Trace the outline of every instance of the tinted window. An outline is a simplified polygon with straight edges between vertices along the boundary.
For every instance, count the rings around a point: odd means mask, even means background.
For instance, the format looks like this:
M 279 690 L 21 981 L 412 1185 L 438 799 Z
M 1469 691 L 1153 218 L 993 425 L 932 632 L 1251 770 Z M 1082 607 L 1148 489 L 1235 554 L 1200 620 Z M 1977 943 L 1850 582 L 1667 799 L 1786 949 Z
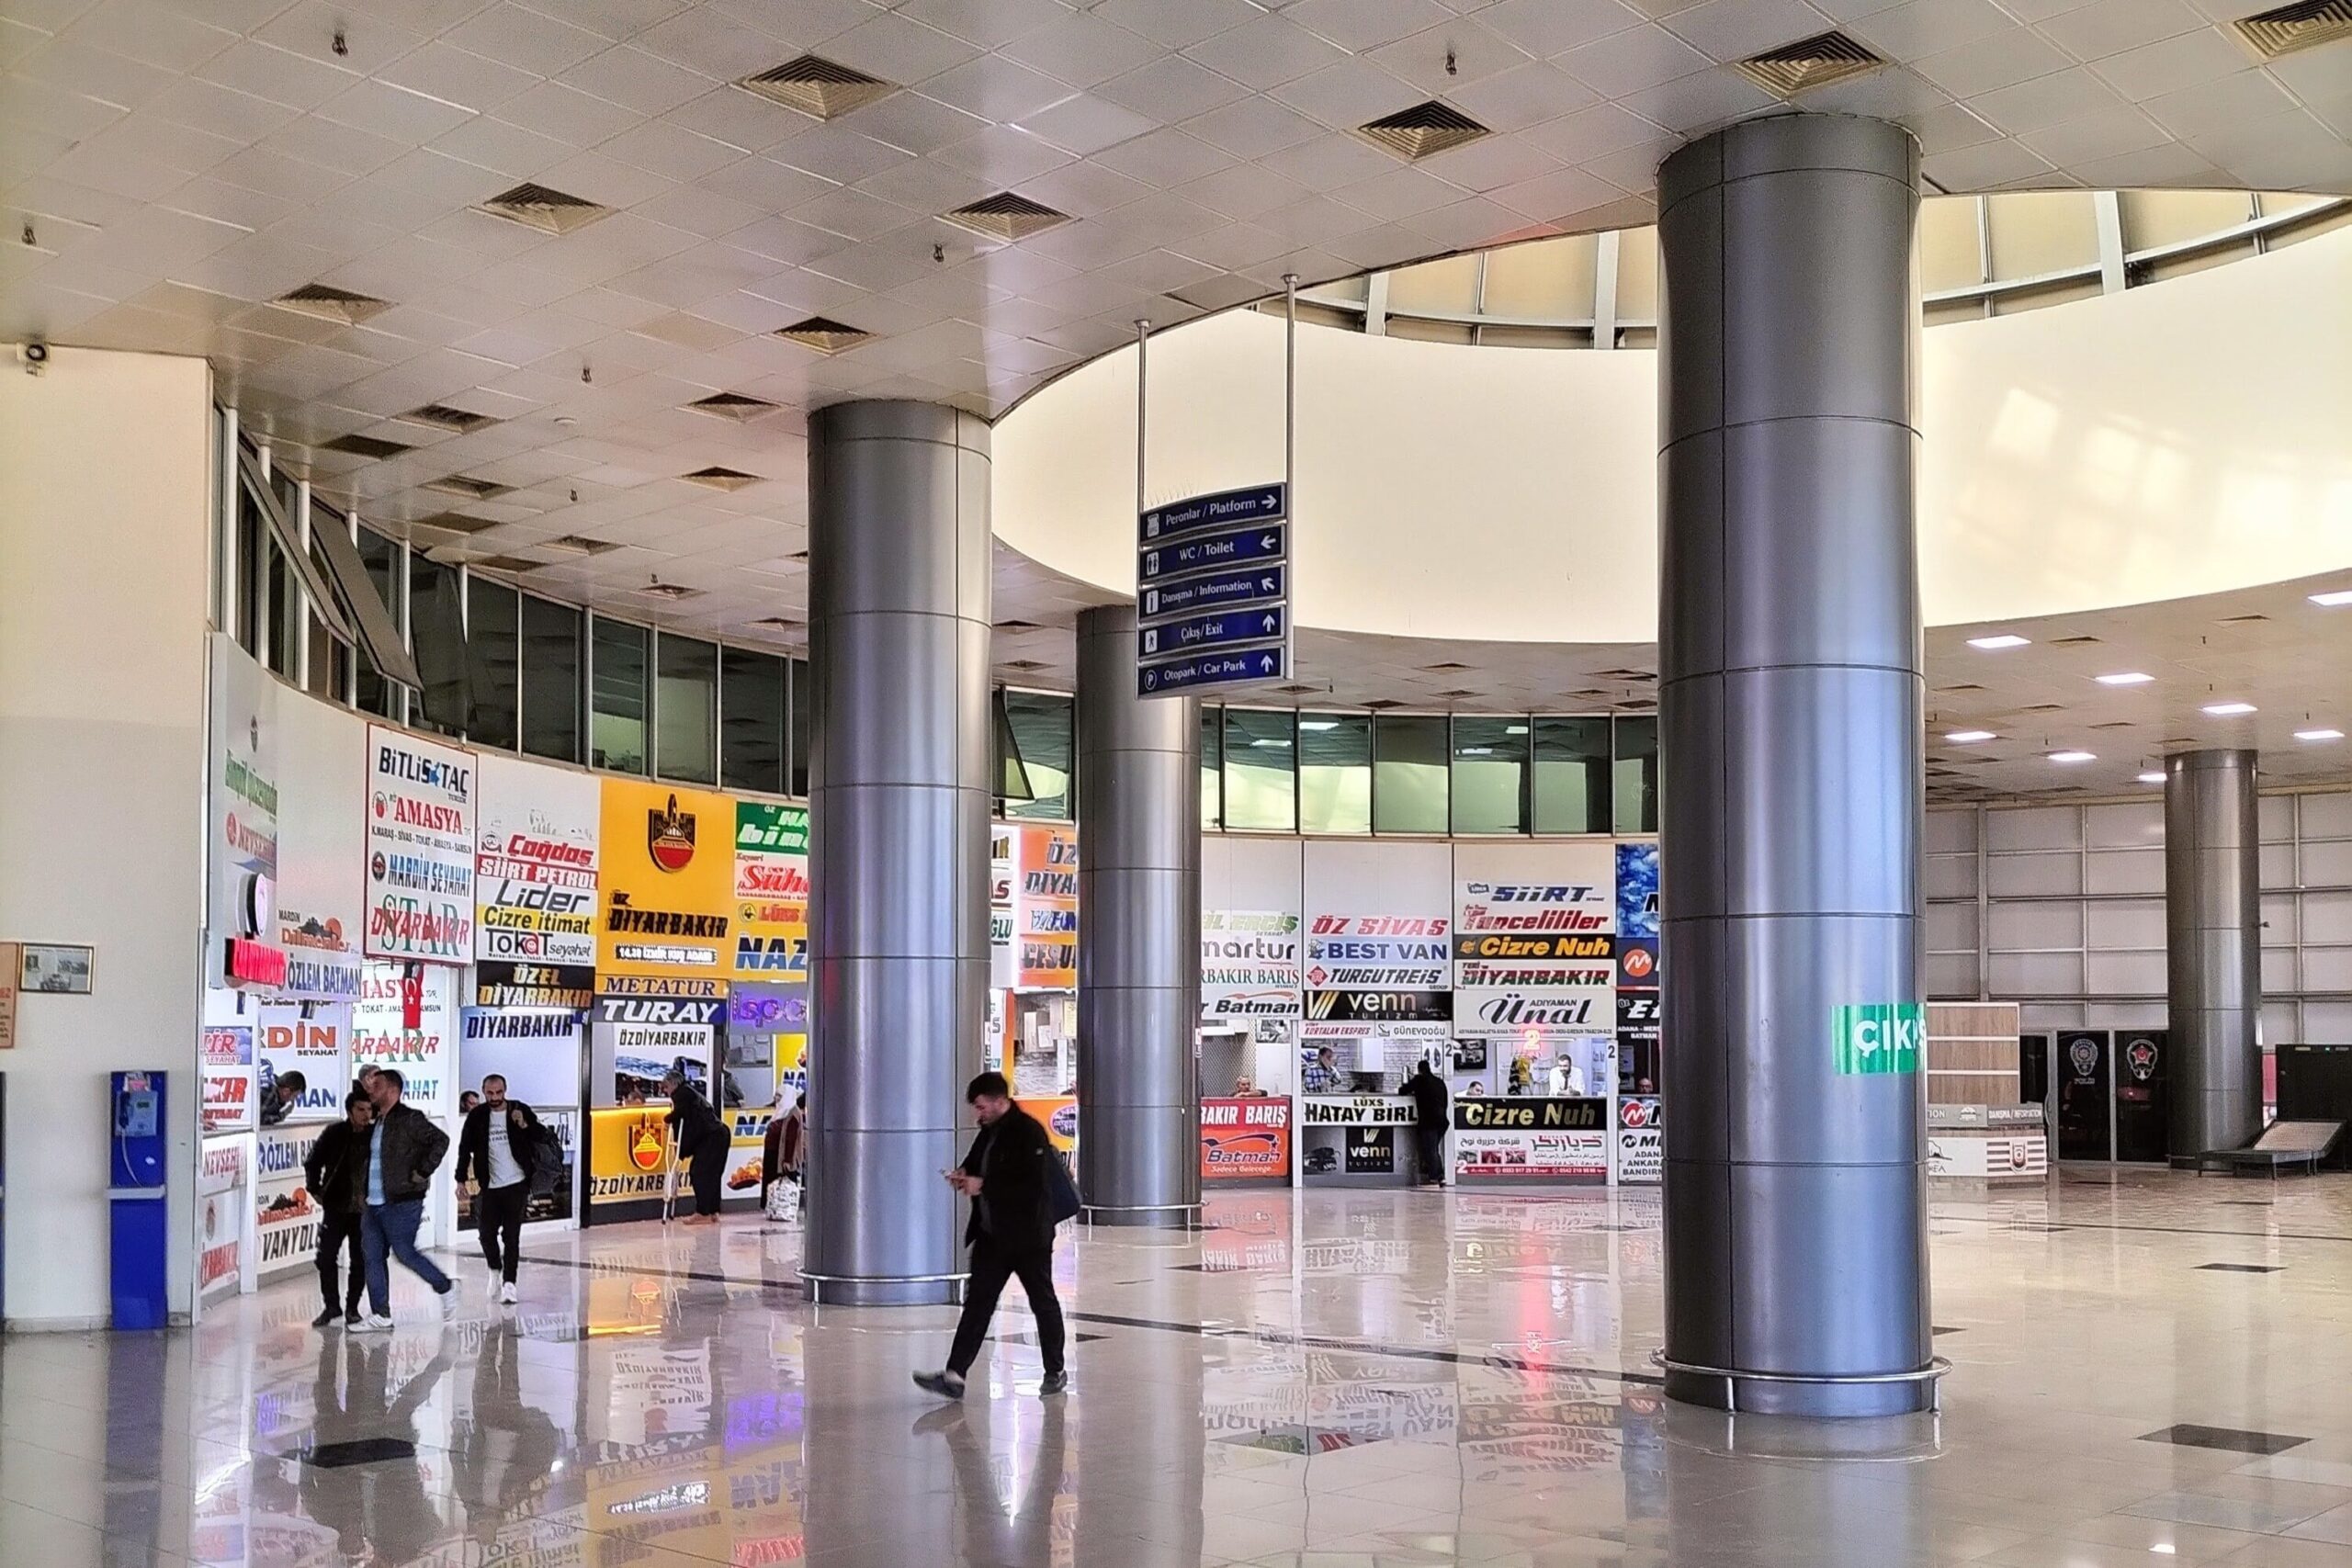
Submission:
M 525 595 L 522 604 L 522 750 L 533 755 L 574 763 L 581 760 L 582 705 L 582 645 L 584 617 L 578 608 Z
M 517 706 L 519 689 L 519 593 L 511 587 L 479 578 L 469 579 L 468 636 L 469 698 L 467 735 L 469 739 L 484 746 L 514 750 L 518 745 Z
M 1004 694 L 1010 728 L 1034 797 L 1027 801 L 1006 800 L 1003 814 L 1012 818 L 1067 820 L 1072 817 L 1071 781 L 1074 750 L 1072 698 L 1065 694 L 1007 690 Z
M 1303 713 L 1298 716 L 1299 811 L 1301 830 L 1310 834 L 1363 834 L 1372 831 L 1372 760 L 1370 718 L 1363 715 Z
M 1297 831 L 1295 714 L 1290 711 L 1266 711 L 1227 708 L 1224 728 L 1224 798 L 1227 827 L 1233 829 L 1285 832 Z
M 411 644 L 424 686 L 422 714 L 412 713 L 411 721 L 454 736 L 460 733 L 468 716 L 469 670 L 457 569 L 434 562 L 422 553 L 410 553 Z
M 1534 762 L 1534 830 L 1540 833 L 1606 833 L 1611 831 L 1611 720 L 1604 716 L 1588 717 L 1538 717 L 1533 720 Z
M 658 737 L 654 772 L 658 776 L 693 783 L 716 783 L 717 648 L 713 643 L 666 634 L 656 634 L 659 682 L 654 708 Z
M 1455 834 L 1521 833 L 1525 831 L 1530 727 L 1526 719 L 1456 716 L 1453 720 L 1452 821 Z
M 786 781 L 786 677 L 784 660 L 775 656 L 731 648 L 721 649 L 721 784 L 765 793 L 783 793 Z
M 1385 833 L 1444 834 L 1448 829 L 1448 721 L 1442 716 L 1381 715 L 1374 726 L 1374 830 Z
M 592 697 L 591 764 L 598 768 L 639 774 L 647 772 L 648 629 L 595 616 L 592 622 Z

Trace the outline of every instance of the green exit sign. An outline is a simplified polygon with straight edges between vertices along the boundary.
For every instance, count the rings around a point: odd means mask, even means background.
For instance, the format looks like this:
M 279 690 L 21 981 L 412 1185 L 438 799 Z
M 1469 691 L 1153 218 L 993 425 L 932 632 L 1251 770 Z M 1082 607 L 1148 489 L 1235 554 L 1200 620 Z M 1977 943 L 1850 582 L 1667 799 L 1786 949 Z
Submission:
M 1925 1008 L 1920 1002 L 1840 1005 L 1833 1010 L 1833 1037 L 1836 1068 L 1839 1074 L 1893 1074 L 1919 1072 L 1925 1040 Z

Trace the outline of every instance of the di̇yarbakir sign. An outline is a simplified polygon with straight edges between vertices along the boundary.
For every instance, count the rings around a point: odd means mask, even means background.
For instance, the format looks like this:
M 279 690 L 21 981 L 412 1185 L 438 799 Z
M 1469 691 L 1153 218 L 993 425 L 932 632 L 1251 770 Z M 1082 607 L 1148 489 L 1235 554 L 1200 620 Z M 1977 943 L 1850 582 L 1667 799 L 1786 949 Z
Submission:
M 427 741 L 393 728 L 369 726 L 366 955 L 372 958 L 406 959 L 460 964 L 471 962 L 473 954 L 476 804 L 476 759 L 469 751 Z

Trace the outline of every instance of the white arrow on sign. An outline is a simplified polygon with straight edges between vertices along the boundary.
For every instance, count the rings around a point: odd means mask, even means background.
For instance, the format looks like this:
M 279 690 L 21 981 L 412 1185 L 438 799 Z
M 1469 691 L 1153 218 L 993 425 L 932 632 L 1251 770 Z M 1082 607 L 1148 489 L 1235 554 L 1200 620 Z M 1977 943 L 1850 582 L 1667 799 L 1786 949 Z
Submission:
M 1263 499 L 1262 504 L 1270 510 L 1277 504 L 1278 498 L 1273 492 L 1268 492 Z
M 1272 633 L 1278 625 L 1278 619 L 1273 615 L 1270 614 L 1263 618 L 1262 625 L 1264 630 L 1269 634 Z
M 1268 673 L 1272 673 L 1275 668 L 1276 662 L 1273 655 L 1270 653 L 1261 657 L 1261 671 Z
M 1276 580 L 1271 576 L 1261 579 L 1261 588 L 1262 592 L 1271 593 L 1274 592 L 1276 587 Z
M 1274 536 L 1269 534 L 1261 536 L 1261 547 L 1271 550 L 1277 542 Z

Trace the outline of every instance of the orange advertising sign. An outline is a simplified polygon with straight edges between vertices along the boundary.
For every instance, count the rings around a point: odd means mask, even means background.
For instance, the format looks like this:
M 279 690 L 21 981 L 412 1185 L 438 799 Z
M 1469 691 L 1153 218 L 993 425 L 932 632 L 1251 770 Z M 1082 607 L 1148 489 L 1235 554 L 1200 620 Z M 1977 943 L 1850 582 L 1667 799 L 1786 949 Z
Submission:
M 1079 909 L 1078 883 L 1079 861 L 1076 830 L 1069 827 L 1023 826 L 1019 831 L 1019 861 L 1014 899 L 1017 987 L 1034 989 L 1076 989 Z
M 1288 1100 L 1267 1097 L 1210 1098 L 1202 1100 L 1200 1126 L 1202 1173 L 1204 1181 L 1288 1177 L 1291 1165 L 1291 1105 Z

